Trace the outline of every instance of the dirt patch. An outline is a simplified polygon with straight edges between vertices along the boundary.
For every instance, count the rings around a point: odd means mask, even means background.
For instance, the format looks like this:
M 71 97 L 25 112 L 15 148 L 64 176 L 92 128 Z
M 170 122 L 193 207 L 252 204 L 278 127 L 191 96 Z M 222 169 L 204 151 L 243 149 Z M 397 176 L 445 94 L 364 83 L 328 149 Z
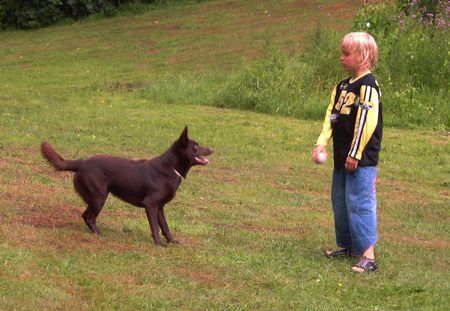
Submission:
M 240 176 L 241 174 L 237 168 L 231 167 L 218 167 L 213 170 L 198 170 L 197 169 L 196 174 L 201 175 L 205 175 L 217 182 L 231 184 L 237 184 L 242 180 L 242 176 Z
M 450 137 L 450 135 L 442 135 L 438 136 L 430 137 L 428 140 L 428 144 L 433 145 L 443 146 L 447 146 L 448 145 L 448 141 Z
M 19 216 L 16 221 L 22 224 L 29 225 L 33 226 L 37 228 L 52 228 L 77 227 L 79 222 L 83 220 L 81 218 L 82 208 L 75 206 L 69 206 L 65 203 L 64 206 L 59 206 L 53 207 L 49 210 L 45 210 L 33 208 L 27 210 L 27 214 Z
M 212 285 L 216 286 L 219 282 L 219 278 L 217 276 L 215 272 L 210 271 L 206 272 L 199 269 L 195 269 L 192 267 L 188 268 L 184 267 L 179 267 L 181 268 L 175 268 L 174 271 L 176 273 L 191 280 L 196 283 L 208 286 L 212 286 Z
M 15 179 L 7 181 L 6 190 L 0 197 L 0 202 L 5 205 L 9 206 L 8 210 L 13 216 L 14 221 L 25 224 L 34 225 L 38 227 L 60 227 L 73 222 L 74 219 L 78 218 L 82 211 L 82 207 L 68 203 L 66 199 L 69 197 L 75 198 L 76 194 L 72 191 L 56 184 L 56 177 L 50 176 L 50 179 L 55 178 L 55 184 L 47 185 L 43 185 L 36 181 L 33 181 L 34 171 L 39 170 L 37 167 L 29 166 L 32 170 L 13 172 L 17 175 Z
M 227 228 L 232 230 L 237 229 L 255 233 L 262 234 L 269 234 L 290 235 L 301 236 L 310 230 L 306 227 L 271 227 L 247 223 L 243 224 L 215 224 L 216 227 Z
M 120 239 L 116 237 L 106 236 L 97 236 L 88 232 L 83 224 L 75 224 L 71 227 L 62 227 L 56 228 L 29 226 L 31 225 L 16 223 L 10 223 L 8 224 L 0 224 L 0 234 L 7 243 L 11 244 L 15 247 L 26 249 L 36 249 L 53 251 L 76 252 L 80 250 L 90 252 L 112 252 L 121 253 L 139 251 L 152 255 L 159 256 L 163 256 L 165 252 L 157 251 L 160 249 L 151 242 L 151 238 L 147 239 L 143 236 L 141 241 L 133 240 L 132 234 L 126 238 Z
M 252 224 L 243 224 L 241 225 L 237 225 L 237 227 L 248 231 L 264 234 L 267 233 L 286 235 L 297 235 L 295 236 L 304 235 L 308 230 L 308 228 L 302 227 L 268 227 Z
M 426 205 L 431 203 L 430 198 L 419 193 L 410 190 L 416 188 L 412 183 L 404 181 L 389 179 L 385 179 L 379 178 L 377 181 L 378 188 L 382 188 L 380 193 L 383 197 L 387 198 L 391 201 L 402 204 L 408 204 L 412 203 Z
M 46 176 L 58 179 L 71 179 L 72 173 L 68 172 L 57 172 L 41 158 L 40 145 L 36 145 L 36 147 L 27 147 L 27 148 L 12 146 L 3 149 L 0 155 L 0 169 L 4 174 L 9 172 L 19 179 L 25 176 L 28 181 L 31 172 L 40 176 Z
M 450 249 L 450 243 L 449 241 L 433 239 L 434 240 L 427 240 L 414 236 L 407 236 L 401 235 L 394 233 L 390 233 L 384 238 L 386 239 L 393 240 L 399 243 L 405 243 L 419 246 L 426 247 L 444 249 Z
M 146 83 L 142 81 L 118 81 L 105 85 L 105 90 L 109 92 L 131 92 L 140 90 L 145 88 L 146 87 Z

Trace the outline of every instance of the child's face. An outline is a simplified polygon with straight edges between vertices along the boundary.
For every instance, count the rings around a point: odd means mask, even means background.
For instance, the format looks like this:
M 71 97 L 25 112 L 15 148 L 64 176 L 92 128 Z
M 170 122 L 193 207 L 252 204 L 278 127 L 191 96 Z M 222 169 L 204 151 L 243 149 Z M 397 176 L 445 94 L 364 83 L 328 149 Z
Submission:
M 358 62 L 356 54 L 347 48 L 343 47 L 341 47 L 341 52 L 340 61 L 345 71 L 353 73 L 358 73 L 361 69 L 361 64 Z

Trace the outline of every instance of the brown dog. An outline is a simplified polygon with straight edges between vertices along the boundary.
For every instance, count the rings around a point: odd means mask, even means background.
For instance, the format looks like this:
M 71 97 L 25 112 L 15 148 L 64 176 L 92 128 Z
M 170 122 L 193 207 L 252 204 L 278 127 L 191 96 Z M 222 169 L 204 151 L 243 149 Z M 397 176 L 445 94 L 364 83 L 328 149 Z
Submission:
M 179 243 L 171 234 L 164 213 L 164 205 L 174 198 L 176 192 L 182 181 L 182 177 L 186 178 L 191 167 L 195 165 L 204 165 L 208 164 L 207 156 L 214 152 L 209 148 L 201 147 L 198 143 L 188 138 L 188 130 L 186 126 L 181 135 L 166 152 L 159 156 L 149 160 L 132 160 L 104 155 L 96 156 L 83 160 L 64 160 L 52 147 L 49 143 L 43 142 L 41 146 L 42 154 L 55 169 L 61 171 L 75 171 L 74 180 L 75 189 L 87 204 L 87 209 L 82 215 L 87 226 L 93 233 L 101 234 L 96 225 L 96 219 L 101 211 L 107 197 L 110 192 L 119 198 L 131 204 L 145 209 L 155 244 L 162 245 L 159 231 L 159 227 L 168 243 Z

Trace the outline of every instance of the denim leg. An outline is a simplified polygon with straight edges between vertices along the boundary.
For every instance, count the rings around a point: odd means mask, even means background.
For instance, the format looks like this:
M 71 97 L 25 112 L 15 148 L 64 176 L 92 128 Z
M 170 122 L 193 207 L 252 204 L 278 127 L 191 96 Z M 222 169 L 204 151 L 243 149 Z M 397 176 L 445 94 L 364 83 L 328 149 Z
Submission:
M 376 195 L 376 185 L 377 167 L 359 167 L 356 172 L 347 174 L 346 194 L 347 210 L 353 247 L 356 253 L 361 253 L 377 242 L 377 221 L 376 210 L 377 206 Z
M 346 202 L 346 177 L 347 173 L 342 169 L 334 169 L 333 176 L 331 196 L 334 215 L 336 242 L 339 247 L 348 248 L 352 248 L 352 241 L 348 219 L 347 209 Z

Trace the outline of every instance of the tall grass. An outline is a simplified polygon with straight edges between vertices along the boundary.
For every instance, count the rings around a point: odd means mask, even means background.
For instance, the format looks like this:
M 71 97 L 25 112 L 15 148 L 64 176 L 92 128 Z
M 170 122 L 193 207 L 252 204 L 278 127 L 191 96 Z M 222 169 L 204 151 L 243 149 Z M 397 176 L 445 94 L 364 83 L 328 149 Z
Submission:
M 336 33 L 317 28 L 309 40 L 310 44 L 303 53 L 290 56 L 282 50 L 274 48 L 269 41 L 263 48 L 263 56 L 258 60 L 239 70 L 230 72 L 222 71 L 203 73 L 186 73 L 176 76 L 169 74 L 152 83 L 142 93 L 143 97 L 167 103 L 210 105 L 223 108 L 234 108 L 305 119 L 321 119 L 329 98 L 334 82 L 338 80 L 341 73 L 337 59 L 339 55 L 335 45 L 339 40 Z
M 145 95 L 163 101 L 207 104 L 220 107 L 228 107 L 306 119 L 318 120 L 323 118 L 333 86 L 348 76 L 339 65 L 339 46 L 341 34 L 331 30 L 318 27 L 309 40 L 309 45 L 300 53 L 291 56 L 267 43 L 263 57 L 237 72 L 227 73 L 170 77 L 162 83 L 158 82 L 145 91 Z M 448 84 L 450 77 L 448 46 L 448 27 L 437 27 L 409 19 L 407 21 L 399 19 L 399 7 L 392 4 L 381 4 L 366 7 L 355 17 L 353 31 L 367 31 L 375 36 L 380 49 L 380 62 L 375 72 L 382 91 L 386 125 L 408 128 L 420 126 L 436 129 L 448 129 L 450 124 L 450 112 L 447 104 L 450 98 Z
M 320 119 L 323 115 L 324 107 L 327 103 L 333 83 L 337 79 L 339 70 L 336 61 L 338 54 L 335 44 L 337 37 L 335 33 L 322 30 L 318 28 L 310 41 L 311 45 L 301 54 L 289 57 L 286 53 L 279 50 L 269 48 L 265 58 L 256 62 L 238 74 L 225 85 L 213 100 L 213 105 L 238 108 L 305 119 Z
M 450 10 L 450 4 L 446 1 L 433 1 L 432 5 L 424 1 L 399 1 L 398 5 L 392 4 L 380 4 L 366 7 L 359 12 L 354 21 L 353 29 L 360 31 L 366 31 L 374 35 L 380 47 L 380 61 L 377 72 L 381 84 L 386 105 L 387 118 L 392 125 L 410 127 L 415 125 L 428 126 L 435 128 L 449 128 L 450 118 L 448 105 L 444 104 L 449 102 L 450 61 L 448 34 L 448 22 Z
M 269 113 L 275 113 L 298 118 L 318 120 L 323 117 L 333 85 L 348 76 L 339 66 L 339 35 L 328 30 L 317 29 L 311 45 L 300 55 L 289 57 L 281 51 L 271 52 L 265 59 L 255 62 L 226 85 L 214 100 L 213 105 L 248 109 Z M 375 72 L 382 90 L 386 124 L 391 126 L 406 127 L 424 126 L 434 128 L 449 128 L 450 118 L 448 106 L 449 98 L 448 80 L 450 82 L 447 31 L 428 31 L 417 27 L 408 31 L 398 32 L 396 38 L 380 38 L 378 42 L 380 46 L 380 63 Z

